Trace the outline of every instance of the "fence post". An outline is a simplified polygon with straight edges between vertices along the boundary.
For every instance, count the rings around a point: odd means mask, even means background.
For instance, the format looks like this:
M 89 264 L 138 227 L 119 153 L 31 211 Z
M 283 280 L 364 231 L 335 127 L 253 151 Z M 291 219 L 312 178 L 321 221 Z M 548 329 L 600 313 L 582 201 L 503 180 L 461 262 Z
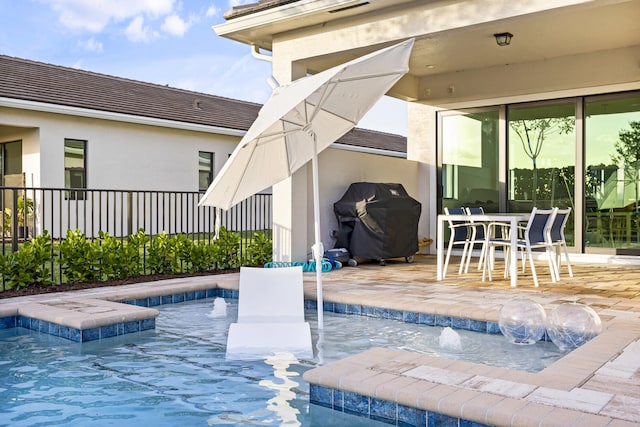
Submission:
M 11 235 L 12 239 L 12 252 L 17 252 L 18 248 L 18 212 L 17 208 L 18 204 L 18 191 L 14 188 L 12 191 L 12 204 L 13 202 L 12 209 L 13 209 L 12 214 L 12 231 Z
M 131 191 L 130 190 L 127 194 L 127 236 L 129 236 L 133 234 L 133 229 L 132 231 L 133 225 L 133 195 Z

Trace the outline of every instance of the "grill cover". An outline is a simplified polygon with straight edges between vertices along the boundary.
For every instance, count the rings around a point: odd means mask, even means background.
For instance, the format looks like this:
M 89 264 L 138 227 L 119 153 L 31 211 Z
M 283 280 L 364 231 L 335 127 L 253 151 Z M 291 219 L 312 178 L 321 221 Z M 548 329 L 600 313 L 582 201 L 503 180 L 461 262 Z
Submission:
M 417 229 L 422 205 L 416 200 L 409 196 L 403 186 L 397 183 L 381 183 L 359 182 L 352 183 L 341 199 L 334 204 L 334 212 L 337 218 L 339 226 L 336 247 L 347 248 L 352 256 L 368 259 L 381 259 L 413 256 L 418 250 L 418 238 Z

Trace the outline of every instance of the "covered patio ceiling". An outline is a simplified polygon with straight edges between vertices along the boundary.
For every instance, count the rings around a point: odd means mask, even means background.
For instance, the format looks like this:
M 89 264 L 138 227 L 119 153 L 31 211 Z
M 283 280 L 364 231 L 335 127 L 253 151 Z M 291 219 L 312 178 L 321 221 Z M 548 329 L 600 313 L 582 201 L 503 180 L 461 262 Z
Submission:
M 512 2 L 508 1 L 464 1 L 334 0 L 301 0 L 296 2 L 283 2 L 280 6 L 269 8 L 231 19 L 214 28 L 219 35 L 269 51 L 276 42 L 305 37 L 309 34 L 339 34 L 340 30 L 346 28 L 356 31 L 360 45 L 349 48 L 339 43 L 323 47 L 325 51 L 318 55 L 311 47 L 299 61 L 313 74 L 408 36 L 414 36 L 416 40 L 410 63 L 410 75 L 415 78 L 450 74 L 464 71 L 543 61 L 556 58 L 637 46 L 640 39 L 640 1 L 627 0 L 551 1 Z M 512 45 L 503 47 L 498 46 L 493 34 L 507 32 L 513 33 Z

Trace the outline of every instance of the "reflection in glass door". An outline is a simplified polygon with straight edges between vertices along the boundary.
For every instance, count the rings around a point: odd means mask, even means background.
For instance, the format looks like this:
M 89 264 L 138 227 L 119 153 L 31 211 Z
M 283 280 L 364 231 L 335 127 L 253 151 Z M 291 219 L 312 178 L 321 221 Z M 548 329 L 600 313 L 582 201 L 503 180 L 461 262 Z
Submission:
M 442 207 L 483 207 L 486 212 L 499 212 L 499 111 L 496 109 L 487 111 L 446 114 L 442 116 L 441 135 L 442 149 L 440 149 L 442 170 L 441 176 L 442 194 Z
M 585 224 L 585 247 L 593 252 L 601 252 L 639 254 L 640 248 L 640 96 L 623 98 L 605 97 L 588 99 L 585 104 L 585 200 L 586 213 Z
M 572 207 L 572 213 L 567 223 L 565 232 L 568 245 L 572 244 L 574 239 L 575 195 L 576 134 L 575 127 L 575 101 L 561 104 L 548 104 L 530 107 L 509 107 L 508 115 L 508 210 L 512 212 L 530 212 L 534 206 L 542 208 L 555 207 Z

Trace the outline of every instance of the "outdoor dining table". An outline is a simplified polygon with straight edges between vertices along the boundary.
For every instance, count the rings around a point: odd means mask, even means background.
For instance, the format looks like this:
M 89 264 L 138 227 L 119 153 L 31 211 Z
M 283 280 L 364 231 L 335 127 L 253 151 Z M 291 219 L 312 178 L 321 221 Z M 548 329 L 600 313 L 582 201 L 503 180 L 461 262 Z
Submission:
M 510 245 L 511 253 L 517 254 L 517 242 L 518 234 L 516 228 L 520 222 L 525 222 L 529 220 L 530 213 L 486 213 L 482 214 L 467 215 L 465 214 L 440 214 L 437 218 L 437 280 L 442 280 L 444 275 L 443 267 L 444 255 L 444 230 L 446 221 L 459 221 L 468 222 L 470 219 L 477 223 L 483 222 L 486 223 L 496 222 L 509 224 L 511 230 L 515 231 L 510 233 Z M 518 272 L 518 256 L 511 256 L 509 268 L 510 276 L 510 284 L 513 288 L 517 286 Z

